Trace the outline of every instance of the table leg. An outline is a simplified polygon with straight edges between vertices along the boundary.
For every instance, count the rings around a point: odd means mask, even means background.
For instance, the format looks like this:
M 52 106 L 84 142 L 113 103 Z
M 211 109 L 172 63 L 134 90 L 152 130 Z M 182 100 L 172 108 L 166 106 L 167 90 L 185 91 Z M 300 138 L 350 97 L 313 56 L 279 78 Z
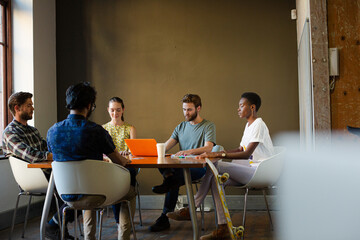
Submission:
M 190 170 L 189 168 L 185 168 L 183 169 L 184 173 L 184 176 L 187 194 L 189 206 L 190 213 L 193 230 L 193 240 L 198 240 L 199 238 L 199 234 L 198 229 L 196 212 L 194 198 L 192 187 L 191 175 Z
M 53 173 L 51 173 L 48 186 L 46 195 L 44 203 L 42 215 L 40 225 L 40 240 L 45 240 L 45 227 L 48 215 L 50 210 L 51 200 L 53 196 L 54 188 L 54 184 Z

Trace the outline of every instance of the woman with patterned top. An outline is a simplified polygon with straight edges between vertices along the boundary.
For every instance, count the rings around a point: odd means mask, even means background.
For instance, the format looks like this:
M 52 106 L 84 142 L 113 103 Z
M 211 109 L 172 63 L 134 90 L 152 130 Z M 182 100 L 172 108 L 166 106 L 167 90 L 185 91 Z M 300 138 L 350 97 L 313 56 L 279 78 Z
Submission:
M 125 143 L 124 139 L 132 139 L 136 138 L 136 132 L 135 127 L 129 124 L 124 121 L 124 113 L 125 107 L 122 99 L 118 97 L 114 97 L 109 100 L 109 105 L 107 109 L 110 117 L 111 121 L 101 126 L 106 129 L 112 138 L 117 150 L 123 155 L 129 155 L 129 149 Z M 127 205 L 119 203 L 112 206 L 114 215 L 118 228 L 118 240 L 126 240 L 130 239 L 131 228 L 131 224 L 130 220 Z M 127 168 L 130 172 L 131 176 L 131 186 L 128 194 L 123 198 L 130 201 L 130 206 L 133 217 L 135 213 L 136 203 L 136 194 L 134 186 L 136 181 L 136 170 L 133 168 Z

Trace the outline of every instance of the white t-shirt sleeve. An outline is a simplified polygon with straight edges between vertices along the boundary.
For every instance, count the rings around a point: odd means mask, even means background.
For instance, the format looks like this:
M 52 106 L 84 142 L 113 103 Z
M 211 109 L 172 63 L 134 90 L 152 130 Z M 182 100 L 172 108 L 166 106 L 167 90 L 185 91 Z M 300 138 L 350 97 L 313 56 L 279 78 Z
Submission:
M 253 160 L 256 161 L 267 158 L 273 154 L 273 145 L 266 125 L 262 120 L 261 118 L 257 118 L 249 127 L 247 123 L 245 128 L 241 143 L 240 142 L 241 146 L 247 148 L 248 145 L 252 142 L 258 142 L 259 144 L 254 151 L 252 155 L 253 155 Z
M 253 126 L 252 132 L 251 136 L 249 140 L 249 143 L 253 142 L 257 142 L 262 143 L 264 142 L 265 130 L 263 126 L 265 126 L 260 122 L 253 123 L 257 124 Z

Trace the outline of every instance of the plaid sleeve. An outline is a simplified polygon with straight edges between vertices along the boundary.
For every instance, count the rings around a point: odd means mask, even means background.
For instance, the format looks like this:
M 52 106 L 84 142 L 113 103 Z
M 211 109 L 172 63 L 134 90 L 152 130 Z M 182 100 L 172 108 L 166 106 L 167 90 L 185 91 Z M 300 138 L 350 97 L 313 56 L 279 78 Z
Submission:
M 3 134 L 3 139 L 4 143 L 3 144 L 5 148 L 6 154 L 13 154 L 13 155 L 29 162 L 35 162 L 39 161 L 46 160 L 48 152 L 46 151 L 41 151 L 26 144 L 24 142 L 17 134 L 10 132 L 8 132 Z

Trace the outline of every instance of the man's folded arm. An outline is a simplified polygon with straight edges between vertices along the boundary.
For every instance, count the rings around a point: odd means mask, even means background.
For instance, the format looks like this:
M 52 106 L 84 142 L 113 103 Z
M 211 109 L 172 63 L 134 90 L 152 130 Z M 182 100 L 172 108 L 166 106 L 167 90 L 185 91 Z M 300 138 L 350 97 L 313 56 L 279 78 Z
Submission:
M 47 160 L 48 154 L 52 159 L 52 154 L 51 154 L 47 151 L 41 151 L 26 144 L 15 134 L 8 134 L 10 135 L 5 134 L 6 149 L 6 153 L 8 154 L 12 154 L 15 156 L 27 161 L 31 163 L 36 162 Z

